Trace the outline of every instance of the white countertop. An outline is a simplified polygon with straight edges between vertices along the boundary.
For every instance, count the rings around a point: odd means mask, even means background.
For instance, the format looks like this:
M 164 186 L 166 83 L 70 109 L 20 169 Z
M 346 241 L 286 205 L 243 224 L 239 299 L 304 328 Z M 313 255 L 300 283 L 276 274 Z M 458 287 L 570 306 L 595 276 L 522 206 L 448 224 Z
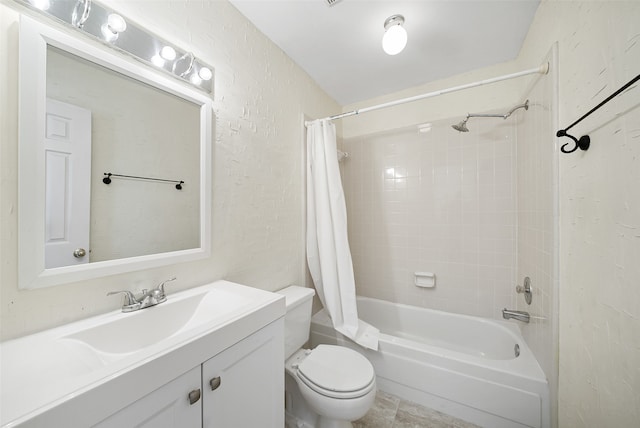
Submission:
M 169 295 L 166 303 L 126 314 L 119 310 L 13 340 L 0 343 L 0 426 L 6 428 L 24 424 L 28 426 L 46 426 L 46 417 L 67 412 L 77 426 L 88 426 L 101 420 L 172 380 L 285 314 L 284 298 L 277 294 L 225 281 L 217 281 L 210 284 Z M 111 337 L 115 332 L 123 337 Z

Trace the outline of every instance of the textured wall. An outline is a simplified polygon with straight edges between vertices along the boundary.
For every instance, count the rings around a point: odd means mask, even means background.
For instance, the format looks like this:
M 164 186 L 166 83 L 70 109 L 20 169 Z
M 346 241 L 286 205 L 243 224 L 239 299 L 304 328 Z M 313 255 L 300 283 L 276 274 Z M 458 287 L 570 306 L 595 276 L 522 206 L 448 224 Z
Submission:
M 339 106 L 318 87 L 316 83 L 226 1 L 181 1 L 133 2 L 110 2 L 125 15 L 180 46 L 191 49 L 198 56 L 215 67 L 215 87 L 214 106 L 216 117 L 213 163 L 213 255 L 207 260 L 170 266 L 33 291 L 18 291 L 16 278 L 17 224 L 17 44 L 18 14 L 9 7 L 0 5 L 0 105 L 1 135 L 0 254 L 1 258 L 0 287 L 1 336 L 6 339 L 117 308 L 120 299 L 104 297 L 108 290 L 128 288 L 136 291 L 175 274 L 179 279 L 170 291 L 196 286 L 220 278 L 225 278 L 261 288 L 273 290 L 292 283 L 304 283 L 302 200 L 304 183 L 302 179 L 303 116 L 322 117 L 340 111 Z
M 343 175 L 349 218 L 349 233 L 358 293 L 386 300 L 459 313 L 501 319 L 501 309 L 515 305 L 512 289 L 515 278 L 516 222 L 515 203 L 515 116 L 509 119 L 483 118 L 470 119 L 468 126 L 471 132 L 460 133 L 450 128 L 460 117 L 434 122 L 431 132 L 421 133 L 414 127 L 343 140 L 343 148 L 351 155 L 343 163 Z M 419 288 L 414 285 L 414 272 L 430 271 L 436 274 L 436 288 Z
M 578 136 L 588 132 L 593 143 L 588 152 L 560 155 L 560 193 L 559 378 L 559 427 L 637 427 L 640 417 L 640 265 L 640 87 L 636 85 L 571 130 Z M 559 43 L 559 121 L 562 128 L 567 126 L 640 72 L 640 1 L 594 2 L 542 1 L 520 55 L 523 65 L 544 56 L 554 41 Z M 561 144 L 571 141 L 563 137 Z

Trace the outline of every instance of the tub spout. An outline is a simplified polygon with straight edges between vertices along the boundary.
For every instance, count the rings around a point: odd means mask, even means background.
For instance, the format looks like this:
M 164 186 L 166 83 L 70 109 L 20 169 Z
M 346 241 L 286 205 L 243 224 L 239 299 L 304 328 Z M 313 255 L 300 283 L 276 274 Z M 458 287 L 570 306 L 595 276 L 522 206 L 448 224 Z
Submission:
M 529 323 L 530 319 L 530 316 L 528 312 L 511 310 L 504 308 L 502 311 L 504 320 L 505 319 L 514 319 L 522 322 Z

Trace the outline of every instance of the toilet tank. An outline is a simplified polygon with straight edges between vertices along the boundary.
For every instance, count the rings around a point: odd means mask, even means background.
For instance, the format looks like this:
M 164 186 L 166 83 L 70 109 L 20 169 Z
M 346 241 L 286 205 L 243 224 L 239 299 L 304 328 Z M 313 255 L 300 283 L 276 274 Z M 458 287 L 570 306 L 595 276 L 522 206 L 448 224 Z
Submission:
M 310 332 L 310 324 L 312 312 L 312 299 L 315 293 L 314 289 L 297 286 L 290 286 L 276 292 L 285 296 L 286 302 L 285 327 L 285 360 L 289 358 L 292 354 L 303 346 L 308 341 Z

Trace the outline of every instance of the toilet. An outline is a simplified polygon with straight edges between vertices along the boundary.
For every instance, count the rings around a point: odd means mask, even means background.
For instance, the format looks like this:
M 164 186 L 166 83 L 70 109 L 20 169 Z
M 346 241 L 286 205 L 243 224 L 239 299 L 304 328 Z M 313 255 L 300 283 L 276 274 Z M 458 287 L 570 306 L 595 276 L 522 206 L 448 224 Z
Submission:
M 285 296 L 286 302 L 285 331 L 285 399 L 287 428 L 345 428 L 352 427 L 351 422 L 364 416 L 374 402 L 376 391 L 375 373 L 372 365 L 365 357 L 353 350 L 343 347 L 331 345 L 320 345 L 311 350 L 301 348 L 309 339 L 312 305 L 313 289 L 296 286 L 291 286 L 277 292 Z

